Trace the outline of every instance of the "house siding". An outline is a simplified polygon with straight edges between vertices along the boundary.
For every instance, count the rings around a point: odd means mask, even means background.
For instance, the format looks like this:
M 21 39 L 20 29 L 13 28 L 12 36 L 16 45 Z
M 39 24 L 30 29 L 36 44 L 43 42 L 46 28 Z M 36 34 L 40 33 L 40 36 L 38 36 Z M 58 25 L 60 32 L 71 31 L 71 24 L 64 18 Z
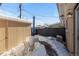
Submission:
M 62 13 L 64 16 L 64 20 L 63 18 L 66 30 L 66 35 L 67 47 L 70 53 L 73 55 L 75 54 L 75 52 L 74 47 L 75 49 L 74 44 L 75 46 L 74 40 L 75 42 L 74 35 L 74 19 L 75 21 L 74 16 L 74 9 L 76 4 L 74 3 L 68 3 L 70 4 L 66 3 L 61 3 L 63 4 L 59 3 L 60 4 L 64 6 L 62 9 L 59 9 L 65 11 Z M 72 17 L 68 17 L 67 15 L 70 11 L 72 13 Z M 61 8 L 61 6 L 57 5 L 57 6 Z M 59 12 L 59 16 L 61 13 L 62 12 Z

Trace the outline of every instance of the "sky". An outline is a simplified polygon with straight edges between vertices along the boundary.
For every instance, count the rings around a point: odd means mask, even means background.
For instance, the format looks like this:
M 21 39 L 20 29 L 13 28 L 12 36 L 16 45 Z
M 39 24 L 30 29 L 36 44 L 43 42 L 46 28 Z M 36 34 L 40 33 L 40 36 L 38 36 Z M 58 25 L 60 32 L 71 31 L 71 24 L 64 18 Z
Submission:
M 35 22 L 36 26 L 39 25 L 52 24 L 54 24 L 60 22 L 59 18 L 58 13 L 57 7 L 55 3 L 24 3 L 26 4 L 22 4 L 22 18 L 28 21 L 32 22 L 34 20 L 32 19 L 34 15 L 35 17 Z M 6 3 L 8 4 L 5 3 L 1 5 L 0 8 L 0 15 L 10 16 L 14 17 L 18 17 L 19 15 L 19 4 L 17 3 Z

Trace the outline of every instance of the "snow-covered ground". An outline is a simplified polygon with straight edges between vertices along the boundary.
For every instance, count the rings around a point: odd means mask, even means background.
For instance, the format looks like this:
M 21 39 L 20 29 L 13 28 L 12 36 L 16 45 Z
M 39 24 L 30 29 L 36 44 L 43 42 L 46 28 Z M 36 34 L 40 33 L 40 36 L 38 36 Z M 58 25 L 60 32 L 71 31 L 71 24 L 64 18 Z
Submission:
M 38 37 L 39 39 L 37 40 L 41 41 L 44 41 L 50 44 L 54 50 L 55 50 L 59 57 L 60 56 L 68 56 L 69 54 L 67 50 L 66 49 L 66 48 L 61 42 L 57 41 L 55 37 L 46 37 L 37 35 L 33 37 L 35 41 L 36 38 L 36 41 Z
M 34 46 L 35 46 L 35 49 L 33 51 L 31 55 L 34 56 L 48 56 L 47 52 L 46 54 L 46 50 L 44 46 L 45 45 L 43 45 L 38 42 L 36 42 Z
M 27 43 L 28 42 L 24 43 L 23 43 L 19 45 L 15 48 L 12 48 L 12 49 L 8 51 L 3 53 L 1 56 L 51 56 L 49 55 L 56 56 L 69 56 L 69 54 L 67 50 L 66 49 L 66 48 L 61 42 L 57 41 L 58 40 L 54 37 L 48 37 L 37 35 L 31 37 L 29 42 Z

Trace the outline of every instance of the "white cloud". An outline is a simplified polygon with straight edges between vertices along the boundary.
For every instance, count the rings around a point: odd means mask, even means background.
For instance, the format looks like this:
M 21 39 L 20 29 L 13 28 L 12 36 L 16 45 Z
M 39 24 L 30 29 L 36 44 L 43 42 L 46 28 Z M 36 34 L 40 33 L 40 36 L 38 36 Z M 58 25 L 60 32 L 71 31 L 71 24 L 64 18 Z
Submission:
M 10 12 L 0 9 L 0 15 L 3 16 L 14 17 L 16 17 L 16 14 L 14 14 L 11 12 Z
M 59 18 L 52 18 L 54 17 L 50 18 L 43 18 L 45 17 L 38 19 L 36 18 L 35 22 L 35 26 L 40 25 L 51 24 L 58 23 L 60 21 Z M 16 18 L 17 16 L 17 14 L 14 14 L 8 11 L 7 11 L 0 9 L 0 15 L 2 16 L 6 16 Z M 24 19 L 32 23 L 33 23 L 33 19 L 31 18 L 23 17 Z
M 38 20 L 37 18 L 35 21 L 35 26 L 40 25 L 42 26 L 46 24 L 52 24 L 59 23 L 61 21 L 57 18 L 49 18 L 43 19 L 45 18 L 41 19 Z M 33 23 L 33 19 L 31 18 L 32 19 L 26 18 L 26 20 L 32 23 Z M 32 24 L 32 26 L 33 26 L 33 25 Z

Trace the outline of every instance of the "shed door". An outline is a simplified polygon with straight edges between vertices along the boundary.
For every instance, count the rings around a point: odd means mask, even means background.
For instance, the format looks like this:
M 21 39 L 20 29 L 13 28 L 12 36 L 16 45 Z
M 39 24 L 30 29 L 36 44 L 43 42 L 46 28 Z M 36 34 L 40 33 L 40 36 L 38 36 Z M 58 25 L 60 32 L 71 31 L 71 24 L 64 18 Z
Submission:
M 5 49 L 5 28 L 0 28 L 0 53 L 4 51 Z

